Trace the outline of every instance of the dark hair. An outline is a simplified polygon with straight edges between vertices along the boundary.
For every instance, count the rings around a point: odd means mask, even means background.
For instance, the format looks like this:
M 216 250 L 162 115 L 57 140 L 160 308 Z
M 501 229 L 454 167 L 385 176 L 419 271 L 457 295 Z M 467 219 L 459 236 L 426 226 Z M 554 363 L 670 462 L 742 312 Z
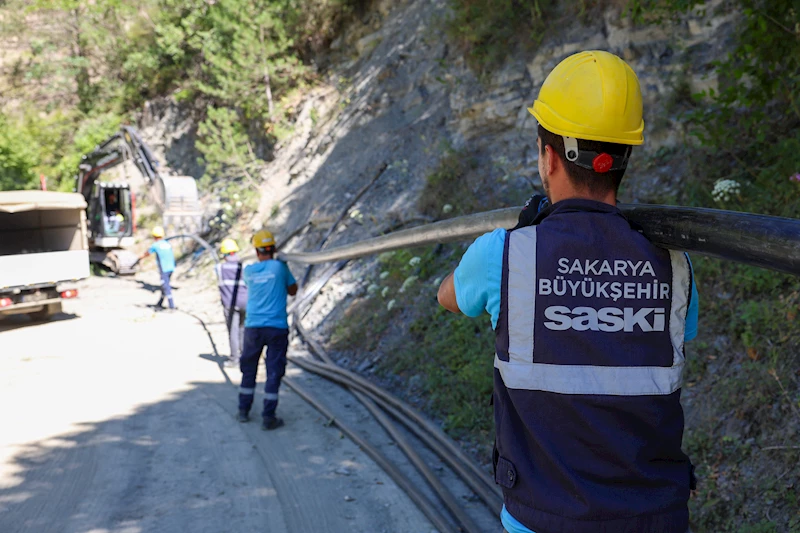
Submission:
M 595 194 L 602 194 L 612 191 L 617 192 L 626 169 L 608 171 L 604 173 L 599 173 L 579 166 L 575 163 L 567 160 L 565 156 L 564 140 L 562 136 L 552 133 L 539 124 L 538 131 L 543 153 L 545 145 L 550 145 L 557 154 L 565 166 L 566 172 L 573 185 L 578 188 L 586 189 Z M 621 144 L 579 139 L 578 144 L 579 150 L 586 150 L 613 155 L 624 155 L 631 147 Z
M 275 251 L 275 247 L 276 246 L 272 245 L 271 246 L 263 247 L 257 247 L 256 250 L 258 254 L 263 255 L 273 254 L 273 256 Z

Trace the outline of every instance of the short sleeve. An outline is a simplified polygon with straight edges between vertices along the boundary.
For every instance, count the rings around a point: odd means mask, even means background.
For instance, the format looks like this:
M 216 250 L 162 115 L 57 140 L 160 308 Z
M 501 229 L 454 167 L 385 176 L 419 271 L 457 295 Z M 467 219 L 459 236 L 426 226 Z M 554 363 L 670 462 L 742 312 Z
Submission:
M 283 263 L 284 267 L 286 271 L 287 279 L 287 287 L 291 286 L 297 283 L 296 280 L 291 272 L 291 271 L 286 263 Z
M 692 341 L 697 335 L 698 331 L 699 313 L 699 295 L 697 290 L 693 268 L 690 259 L 689 262 L 692 273 L 692 281 L 690 301 L 687 313 L 685 328 L 684 341 Z
M 253 265 L 246 265 L 243 270 L 242 277 L 246 285 L 249 285 L 251 276 L 251 266 Z
M 155 243 L 148 248 L 148 253 L 156 253 L 156 248 Z
M 506 229 L 497 229 L 480 237 L 473 242 L 464 254 L 454 274 L 454 283 L 457 303 L 461 312 L 470 317 L 476 317 L 485 311 L 489 312 L 495 325 L 499 312 L 500 290 L 502 270 L 502 257 L 506 234 Z

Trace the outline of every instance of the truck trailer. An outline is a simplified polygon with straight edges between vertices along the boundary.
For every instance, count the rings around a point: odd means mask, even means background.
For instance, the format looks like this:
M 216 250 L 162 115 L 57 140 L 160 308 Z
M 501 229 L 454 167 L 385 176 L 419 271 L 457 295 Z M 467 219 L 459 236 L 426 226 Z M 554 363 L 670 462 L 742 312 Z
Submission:
M 0 316 L 15 314 L 26 314 L 35 320 L 44 320 L 61 311 L 63 299 L 76 297 L 78 292 L 74 283 L 89 276 L 90 272 L 86 217 L 86 202 L 82 194 L 31 190 L 0 192 Z

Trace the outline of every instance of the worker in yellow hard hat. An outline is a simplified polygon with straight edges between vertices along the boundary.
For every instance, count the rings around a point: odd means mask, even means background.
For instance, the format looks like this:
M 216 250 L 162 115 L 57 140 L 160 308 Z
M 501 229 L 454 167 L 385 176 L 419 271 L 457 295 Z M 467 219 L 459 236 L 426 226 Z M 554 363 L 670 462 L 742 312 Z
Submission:
M 240 422 L 247 422 L 254 398 L 257 369 L 262 351 L 266 348 L 265 362 L 267 373 L 262 415 L 262 430 L 273 430 L 283 425 L 283 420 L 276 416 L 280 383 L 285 371 L 288 335 L 287 296 L 297 294 L 297 283 L 286 263 L 275 259 L 275 240 L 273 234 L 266 230 L 260 230 L 253 236 L 252 243 L 255 249 L 258 262 L 244 268 L 243 276 L 248 290 L 245 325 L 244 343 L 240 364 L 242 378 L 239 394 L 239 408 L 237 418 Z
M 244 339 L 244 333 L 247 297 L 247 288 L 242 276 L 243 266 L 238 256 L 239 248 L 235 240 L 227 238 L 221 242 L 220 252 L 224 260 L 216 265 L 216 270 L 219 290 L 229 336 L 230 350 L 230 356 L 225 366 L 238 368 Z
M 488 312 L 496 335 L 493 400 L 496 427 L 495 480 L 503 489 L 505 503 L 500 517 L 505 530 L 513 533 L 635 531 L 654 533 L 685 533 L 688 529 L 688 497 L 694 486 L 693 465 L 681 449 L 683 417 L 679 399 L 684 359 L 684 344 L 697 333 L 698 299 L 688 255 L 656 247 L 631 224 L 617 207 L 617 192 L 634 147 L 644 143 L 643 99 L 636 74 L 620 57 L 604 51 L 586 51 L 565 58 L 546 78 L 530 111 L 538 122 L 539 171 L 545 194 L 530 200 L 513 230 L 499 229 L 478 238 L 464 254 L 457 268 L 439 286 L 438 300 L 446 309 L 473 317 Z
M 140 256 L 137 262 L 152 254 L 156 254 L 156 261 L 159 269 L 161 280 L 161 295 L 156 305 L 157 308 L 163 308 L 163 302 L 166 297 L 170 309 L 176 309 L 170 283 L 172 274 L 175 269 L 175 259 L 173 250 L 169 242 L 164 239 L 165 235 L 164 228 L 160 226 L 157 226 L 152 229 L 151 234 L 154 239 L 154 243 L 150 246 L 146 252 Z

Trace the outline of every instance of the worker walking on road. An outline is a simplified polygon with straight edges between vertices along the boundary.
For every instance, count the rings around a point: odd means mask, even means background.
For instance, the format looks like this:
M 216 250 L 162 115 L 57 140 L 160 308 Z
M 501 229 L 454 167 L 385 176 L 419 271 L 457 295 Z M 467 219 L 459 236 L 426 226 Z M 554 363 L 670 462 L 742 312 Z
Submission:
M 688 498 L 694 486 L 693 465 L 681 449 L 684 421 L 680 400 L 685 342 L 697 335 L 698 299 L 687 254 L 661 249 L 647 240 L 616 206 L 617 192 L 634 145 L 643 144 L 642 100 L 638 78 L 621 58 L 603 51 L 589 51 L 567 57 L 548 75 L 530 112 L 538 119 L 539 171 L 549 202 L 541 198 L 529 202 L 517 228 L 493 231 L 478 238 L 465 253 L 455 271 L 442 282 L 437 299 L 446 309 L 473 317 L 488 311 L 496 334 L 493 399 L 496 433 L 494 457 L 495 481 L 504 489 L 503 526 L 510 533 L 601 533 L 614 532 L 685 533 L 688 529 Z
M 145 253 L 140 256 L 137 263 L 154 252 L 159 269 L 161 280 L 161 295 L 155 307 L 162 308 L 164 299 L 166 298 L 170 309 L 176 309 L 172 294 L 172 289 L 170 284 L 171 276 L 175 269 L 175 259 L 172 247 L 164 238 L 165 234 L 163 227 L 157 226 L 152 229 L 152 235 L 155 241 Z
M 258 263 L 244 267 L 244 278 L 248 291 L 246 311 L 244 342 L 240 364 L 242 379 L 239 394 L 239 409 L 237 419 L 241 422 L 247 422 L 254 398 L 257 369 L 262 350 L 266 347 L 265 363 L 267 374 L 262 415 L 262 430 L 273 430 L 283 425 L 283 420 L 276 416 L 280 383 L 285 372 L 288 337 L 287 295 L 296 295 L 297 284 L 286 263 L 274 259 L 275 247 L 274 237 L 269 231 L 261 230 L 255 234 L 252 241 L 256 251 Z
M 223 256 L 223 261 L 217 265 L 217 276 L 223 310 L 229 335 L 230 351 L 230 357 L 225 366 L 234 367 L 239 367 L 242 348 L 244 341 L 244 334 L 247 299 L 247 288 L 243 276 L 243 266 L 238 257 L 239 248 L 235 240 L 227 238 L 221 242 L 220 251 Z

